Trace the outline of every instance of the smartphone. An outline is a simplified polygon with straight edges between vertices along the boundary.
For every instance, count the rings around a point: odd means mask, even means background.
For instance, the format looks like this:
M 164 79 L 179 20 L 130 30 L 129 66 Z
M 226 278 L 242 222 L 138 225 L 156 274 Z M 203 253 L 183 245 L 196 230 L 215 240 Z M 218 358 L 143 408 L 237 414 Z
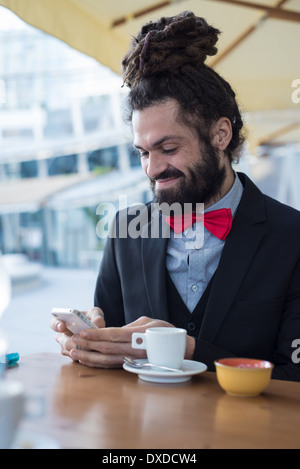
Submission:
M 85 314 L 77 310 L 71 309 L 53 308 L 51 312 L 52 315 L 65 323 L 67 328 L 70 332 L 74 334 L 78 334 L 84 329 L 91 328 L 98 329 L 98 327 L 87 318 Z

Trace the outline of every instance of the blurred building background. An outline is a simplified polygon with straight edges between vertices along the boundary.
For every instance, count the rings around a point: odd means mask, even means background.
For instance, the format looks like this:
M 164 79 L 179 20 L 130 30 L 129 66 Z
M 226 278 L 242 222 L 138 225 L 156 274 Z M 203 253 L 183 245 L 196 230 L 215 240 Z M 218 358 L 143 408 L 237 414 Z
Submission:
M 128 129 L 123 121 L 122 111 L 125 93 L 120 77 L 93 59 L 74 50 L 60 41 L 24 23 L 15 17 L 15 22 L 0 31 L 0 81 L 1 87 L 0 130 L 0 250 L 4 253 L 25 253 L 30 260 L 38 261 L 46 265 L 69 267 L 87 267 L 91 264 L 99 263 L 99 250 L 101 242 L 96 234 L 96 207 L 104 200 L 117 203 L 119 193 L 127 194 L 129 202 L 144 200 L 146 187 L 138 159 L 133 152 Z M 12 18 L 13 14 L 0 6 L 1 25 L 5 24 L 5 18 Z

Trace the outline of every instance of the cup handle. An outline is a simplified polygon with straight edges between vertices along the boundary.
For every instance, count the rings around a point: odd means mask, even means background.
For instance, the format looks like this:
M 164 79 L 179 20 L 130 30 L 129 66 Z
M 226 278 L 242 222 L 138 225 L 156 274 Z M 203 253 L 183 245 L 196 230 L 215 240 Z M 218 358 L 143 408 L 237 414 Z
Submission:
M 139 349 L 146 349 L 146 334 L 144 333 L 133 333 L 132 336 L 132 348 Z M 139 340 L 140 338 L 142 342 L 141 343 L 137 343 L 138 338 Z

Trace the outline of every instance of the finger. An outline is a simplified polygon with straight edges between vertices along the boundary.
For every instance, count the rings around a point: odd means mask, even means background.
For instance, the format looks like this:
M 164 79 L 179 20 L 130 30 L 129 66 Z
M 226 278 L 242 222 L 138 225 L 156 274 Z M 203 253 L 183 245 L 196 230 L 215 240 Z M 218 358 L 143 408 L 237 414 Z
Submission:
M 70 354 L 73 360 L 78 360 L 80 363 L 90 367 L 105 368 L 118 368 L 122 367 L 123 363 L 123 355 L 107 355 L 96 352 L 83 350 L 73 349 Z
M 143 328 L 145 332 L 145 330 L 152 327 L 175 327 L 174 325 L 168 322 L 162 320 L 145 317 L 140 317 L 142 318 L 139 318 L 135 321 L 126 325 L 122 327 L 127 328 L 135 328 L 136 330 L 137 331 L 141 331 Z
M 133 327 L 146 325 L 153 321 L 153 318 L 150 318 L 146 316 L 141 316 L 136 320 L 130 323 L 123 327 Z
M 56 336 L 56 340 L 60 346 L 61 348 L 61 353 L 64 357 L 65 356 L 69 357 L 73 359 L 70 354 L 71 351 L 74 346 L 74 345 L 70 337 L 65 334 L 61 333 L 58 333 Z
M 76 335 L 72 337 L 73 347 L 75 343 L 77 349 L 78 348 L 90 351 L 95 351 L 99 352 L 103 354 L 114 354 L 116 355 L 122 353 L 124 349 L 127 350 L 128 342 L 119 343 L 107 341 L 88 340 Z
M 91 308 L 86 314 L 89 319 L 99 328 L 104 328 L 105 326 L 105 322 L 104 315 L 103 311 L 99 308 L 97 307 L 93 307 L 95 308 Z
M 64 332 L 68 331 L 67 330 L 65 323 L 59 320 L 53 318 L 52 320 L 51 318 L 50 326 L 54 331 L 63 333 Z
M 80 338 L 85 339 L 92 341 L 98 341 L 118 343 L 119 342 L 131 342 L 132 333 L 135 331 L 138 332 L 144 332 L 144 326 L 139 326 L 141 327 L 129 328 L 117 327 L 113 327 L 98 329 L 86 329 L 80 332 Z
M 62 349 L 69 352 L 74 346 L 72 339 L 67 335 L 63 333 L 58 333 L 56 336 L 56 341 L 58 342 Z

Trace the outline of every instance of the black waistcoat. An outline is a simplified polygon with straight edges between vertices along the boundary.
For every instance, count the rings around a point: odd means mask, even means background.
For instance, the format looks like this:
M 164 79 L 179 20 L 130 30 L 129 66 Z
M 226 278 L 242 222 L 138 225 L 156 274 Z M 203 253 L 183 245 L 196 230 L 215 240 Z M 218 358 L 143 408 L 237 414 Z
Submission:
M 169 319 L 170 323 L 177 327 L 186 329 L 189 336 L 198 337 L 205 312 L 207 304 L 213 283 L 214 277 L 215 275 L 212 277 L 200 299 L 192 314 L 187 308 L 167 271 L 166 277 L 167 296 Z

